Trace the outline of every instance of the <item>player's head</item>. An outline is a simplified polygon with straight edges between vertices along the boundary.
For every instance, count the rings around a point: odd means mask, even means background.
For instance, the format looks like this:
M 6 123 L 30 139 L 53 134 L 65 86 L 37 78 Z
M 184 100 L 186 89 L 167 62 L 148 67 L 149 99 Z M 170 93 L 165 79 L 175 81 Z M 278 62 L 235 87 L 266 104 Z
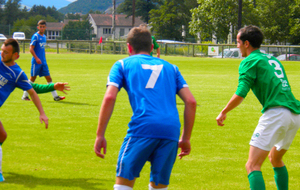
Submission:
M 253 48 L 260 48 L 261 44 L 262 44 L 263 40 L 264 37 L 262 31 L 256 26 L 250 25 L 245 27 L 244 27 L 239 30 L 238 35 L 239 40 L 240 40 L 244 43 L 246 41 L 248 41 Z
M 46 21 L 44 20 L 40 20 L 39 22 L 38 20 L 37 28 L 39 31 L 39 33 L 44 34 L 44 33 L 46 29 Z
M 152 44 L 152 40 L 150 31 L 147 28 L 143 27 L 133 27 L 128 34 L 127 38 L 127 42 L 133 49 L 135 54 L 137 54 L 141 52 L 145 52 L 149 53 L 151 52 Z M 130 52 L 129 52 L 130 54 L 132 53 Z
M 4 63 L 8 63 L 13 61 L 19 58 L 19 54 L 20 50 L 19 45 L 17 41 L 17 40 L 11 38 L 6 40 L 5 40 L 1 48 L 1 58 Z

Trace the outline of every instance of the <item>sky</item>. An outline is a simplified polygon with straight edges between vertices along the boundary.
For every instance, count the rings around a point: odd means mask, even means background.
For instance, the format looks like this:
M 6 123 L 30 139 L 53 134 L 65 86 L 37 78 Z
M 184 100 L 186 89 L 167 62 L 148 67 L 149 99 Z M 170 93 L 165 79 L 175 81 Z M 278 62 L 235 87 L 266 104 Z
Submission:
M 50 7 L 54 6 L 57 10 L 68 5 L 69 4 L 77 0 L 21 0 L 21 4 L 26 6 L 31 7 L 34 5 L 42 5 L 46 7 L 50 6 Z

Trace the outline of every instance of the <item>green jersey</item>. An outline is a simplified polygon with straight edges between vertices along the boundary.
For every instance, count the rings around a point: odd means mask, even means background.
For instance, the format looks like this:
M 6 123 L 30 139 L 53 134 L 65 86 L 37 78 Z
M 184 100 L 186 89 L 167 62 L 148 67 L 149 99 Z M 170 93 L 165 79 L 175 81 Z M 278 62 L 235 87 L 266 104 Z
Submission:
M 41 84 L 31 83 L 31 84 L 33 88 L 36 92 L 37 94 L 50 92 L 55 90 L 54 87 L 54 83 L 48 84 Z
M 277 59 L 270 55 L 261 53 L 260 50 L 255 50 L 247 57 L 240 63 L 239 70 L 239 82 L 236 94 L 237 95 L 245 98 L 250 89 L 251 89 L 263 107 L 262 112 L 263 113 L 269 108 L 273 107 L 282 106 L 290 109 L 293 113 L 300 114 L 300 102 L 297 100 L 295 98 L 291 91 L 291 87 L 290 86 L 284 69 L 281 63 Z
M 150 36 L 152 37 L 152 42 L 154 46 L 153 49 L 158 49 L 159 47 L 159 45 L 158 45 L 154 36 Z M 152 57 L 153 52 L 151 50 L 150 54 Z

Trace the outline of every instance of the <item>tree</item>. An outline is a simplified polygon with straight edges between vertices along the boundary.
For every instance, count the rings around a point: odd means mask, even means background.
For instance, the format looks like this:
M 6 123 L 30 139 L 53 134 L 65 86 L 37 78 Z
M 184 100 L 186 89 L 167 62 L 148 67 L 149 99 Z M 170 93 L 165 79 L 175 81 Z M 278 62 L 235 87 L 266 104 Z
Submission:
M 300 1 L 297 1 L 294 6 L 291 7 L 291 16 L 289 24 L 290 28 L 290 35 L 289 41 L 294 45 L 300 45 Z
M 270 43 L 284 42 L 285 44 L 289 38 L 290 30 L 291 30 L 291 26 L 289 23 L 290 18 L 292 18 L 292 13 L 291 9 L 295 6 L 295 1 L 293 0 L 284 0 L 286 1 L 278 0 L 265 0 L 257 3 L 257 8 L 261 9 L 259 10 L 261 21 L 262 26 L 261 28 L 263 31 L 266 39 L 270 40 Z
M 140 16 L 143 21 L 147 23 L 149 23 L 150 18 L 149 11 L 153 9 L 157 9 L 162 3 L 162 1 L 160 0 L 136 0 L 135 5 L 135 17 L 136 17 Z M 132 8 L 132 0 L 125 0 L 124 2 L 120 4 L 117 8 L 117 12 L 120 13 L 126 14 L 127 16 L 131 16 L 133 15 Z
M 182 35 L 183 29 L 182 27 L 184 24 L 185 28 L 188 28 L 188 24 L 190 20 L 191 12 L 190 14 L 190 9 L 195 7 L 197 4 L 196 0 L 165 0 L 163 5 L 160 6 L 159 9 L 152 9 L 150 12 L 150 26 L 152 26 L 151 30 L 157 35 L 161 38 L 178 40 L 182 40 L 183 39 Z
M 3 24 L 8 25 L 13 25 L 14 21 L 18 19 L 19 18 L 20 6 L 20 1 L 22 0 L 8 0 L 5 5 L 4 11 L 3 14 Z
M 92 36 L 91 37 L 91 32 L 93 29 L 92 25 L 90 24 L 88 20 L 84 21 L 70 21 L 63 29 L 63 34 L 62 38 L 64 39 L 73 40 L 90 40 Z
M 192 14 L 192 18 L 189 24 L 190 28 L 190 33 L 194 35 L 201 34 L 201 39 L 205 39 L 209 37 L 216 36 L 219 41 L 222 40 L 226 41 L 229 33 L 230 27 L 237 28 L 238 14 L 238 1 L 234 0 L 229 0 L 225 1 L 221 0 L 198 0 L 199 6 L 191 10 Z M 242 26 L 245 25 L 251 24 L 255 25 L 259 25 L 257 11 L 254 7 L 253 1 L 244 0 L 243 3 L 242 16 L 243 14 Z

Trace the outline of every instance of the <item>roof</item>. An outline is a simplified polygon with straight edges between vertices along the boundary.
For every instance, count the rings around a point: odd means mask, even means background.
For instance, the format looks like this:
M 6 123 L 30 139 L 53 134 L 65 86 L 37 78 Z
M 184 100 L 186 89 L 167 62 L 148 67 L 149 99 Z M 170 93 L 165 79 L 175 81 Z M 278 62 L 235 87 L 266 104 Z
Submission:
M 47 30 L 57 31 L 61 31 L 63 28 L 65 24 L 60 22 L 47 22 Z
M 112 14 L 90 14 L 90 16 L 95 22 L 97 26 L 101 25 L 108 26 L 112 26 Z M 118 14 L 119 15 L 115 15 L 115 26 L 132 26 L 132 16 L 127 17 L 126 15 L 122 15 Z M 139 18 L 141 17 L 135 17 L 135 22 L 134 26 L 140 26 L 138 25 L 145 23 Z

